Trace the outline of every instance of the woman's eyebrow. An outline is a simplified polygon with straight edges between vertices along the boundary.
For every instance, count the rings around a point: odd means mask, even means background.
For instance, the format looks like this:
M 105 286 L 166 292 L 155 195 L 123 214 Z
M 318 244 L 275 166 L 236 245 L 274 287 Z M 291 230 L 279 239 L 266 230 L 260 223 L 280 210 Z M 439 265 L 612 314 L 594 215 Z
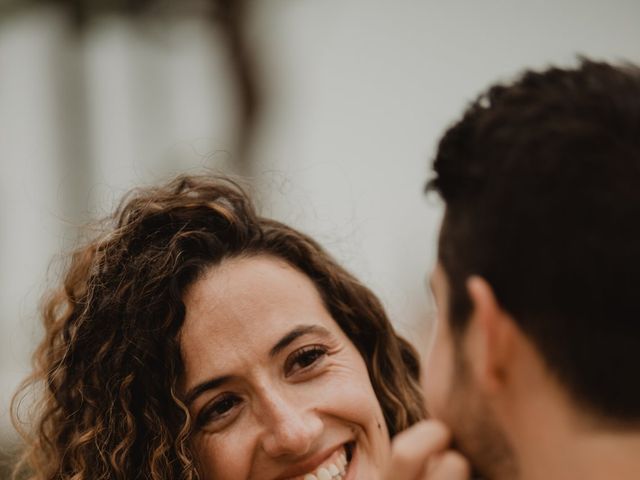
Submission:
M 295 327 L 281 338 L 271 349 L 269 353 L 269 357 L 274 357 L 295 340 L 301 336 L 312 333 L 320 334 L 326 336 L 330 335 L 329 331 L 325 328 L 319 325 L 300 325 Z
M 228 375 L 211 379 L 197 385 L 188 391 L 185 397 L 184 403 L 188 406 L 199 396 L 208 390 L 214 389 L 230 381 L 232 376 Z

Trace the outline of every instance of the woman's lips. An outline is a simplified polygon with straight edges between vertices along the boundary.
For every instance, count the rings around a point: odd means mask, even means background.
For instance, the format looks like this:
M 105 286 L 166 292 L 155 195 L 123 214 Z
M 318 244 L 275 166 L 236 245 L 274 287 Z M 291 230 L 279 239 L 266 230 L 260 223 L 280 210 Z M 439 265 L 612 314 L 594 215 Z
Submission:
M 296 476 L 290 480 L 343 480 L 349 465 L 348 457 L 349 455 L 348 444 L 344 444 L 339 448 L 320 464 L 311 471 L 302 475 Z

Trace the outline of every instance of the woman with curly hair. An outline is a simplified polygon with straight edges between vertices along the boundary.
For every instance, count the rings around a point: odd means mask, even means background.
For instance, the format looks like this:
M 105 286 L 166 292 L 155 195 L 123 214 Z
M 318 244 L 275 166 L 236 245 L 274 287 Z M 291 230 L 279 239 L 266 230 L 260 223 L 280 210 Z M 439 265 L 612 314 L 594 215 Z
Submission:
M 51 293 L 43 309 L 45 338 L 35 353 L 35 370 L 24 386 L 43 388 L 32 419 L 34 428 L 24 433 L 27 447 L 14 475 L 37 480 L 70 479 L 240 479 L 369 480 L 378 476 L 389 454 L 390 437 L 424 417 L 418 382 L 419 364 L 413 348 L 395 333 L 378 299 L 307 236 L 279 222 L 259 216 L 247 195 L 235 183 L 219 177 L 179 177 L 164 186 L 133 191 L 110 218 L 105 233 L 74 252 L 60 288 Z

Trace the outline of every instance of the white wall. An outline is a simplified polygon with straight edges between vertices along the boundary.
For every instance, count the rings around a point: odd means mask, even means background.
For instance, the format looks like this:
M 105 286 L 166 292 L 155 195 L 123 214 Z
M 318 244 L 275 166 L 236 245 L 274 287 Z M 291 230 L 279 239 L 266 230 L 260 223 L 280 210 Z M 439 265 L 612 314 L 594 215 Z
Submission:
M 255 179 L 265 212 L 311 233 L 380 295 L 403 332 L 416 333 L 429 308 L 423 281 L 433 259 L 440 205 L 421 194 L 434 146 L 441 131 L 481 89 L 497 79 L 507 79 L 525 66 L 543 67 L 550 63 L 571 64 L 578 53 L 604 59 L 640 61 L 640 3 L 634 0 L 533 2 L 488 0 L 484 1 L 265 0 L 253 3 L 256 10 L 251 31 L 267 82 L 268 102 L 261 135 L 254 153 Z M 53 254 L 71 243 L 76 224 L 107 210 L 120 193 L 133 185 L 150 182 L 182 170 L 196 171 L 203 166 L 224 169 L 229 159 L 235 104 L 219 39 L 200 18 L 140 25 L 116 18 L 103 18 L 83 36 L 74 35 L 60 11 L 39 9 L 0 19 L 0 342 L 0 432 L 9 430 L 6 410 L 11 392 L 28 368 L 28 358 L 38 335 L 36 305 L 46 281 L 47 266 Z
M 263 2 L 256 33 L 267 63 L 278 66 L 269 71 L 274 104 L 257 160 L 263 162 L 262 172 L 272 172 L 274 189 L 270 203 L 273 213 L 318 236 L 331 250 L 381 295 L 398 327 L 411 335 L 429 310 L 424 279 L 433 260 L 440 210 L 435 199 L 428 200 L 422 193 L 433 150 L 444 127 L 459 117 L 465 105 L 492 82 L 509 79 L 524 68 L 574 64 L 579 53 L 599 59 L 640 61 L 640 2 L 632 0 L 599 1 L 563 0 L 554 2 L 499 0 L 482 1 L 415 1 L 328 0 Z M 280 193 L 278 189 L 283 176 L 288 180 Z

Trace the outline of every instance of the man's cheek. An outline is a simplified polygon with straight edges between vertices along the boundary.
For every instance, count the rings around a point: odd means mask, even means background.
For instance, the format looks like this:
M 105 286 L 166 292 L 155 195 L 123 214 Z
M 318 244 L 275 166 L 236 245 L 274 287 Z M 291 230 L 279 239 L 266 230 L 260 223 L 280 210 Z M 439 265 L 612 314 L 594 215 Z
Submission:
M 446 406 L 447 394 L 451 380 L 452 369 L 451 352 L 443 339 L 436 339 L 432 346 L 431 350 L 426 357 L 425 366 L 422 373 L 422 384 L 425 394 L 428 412 L 432 417 L 441 418 Z

